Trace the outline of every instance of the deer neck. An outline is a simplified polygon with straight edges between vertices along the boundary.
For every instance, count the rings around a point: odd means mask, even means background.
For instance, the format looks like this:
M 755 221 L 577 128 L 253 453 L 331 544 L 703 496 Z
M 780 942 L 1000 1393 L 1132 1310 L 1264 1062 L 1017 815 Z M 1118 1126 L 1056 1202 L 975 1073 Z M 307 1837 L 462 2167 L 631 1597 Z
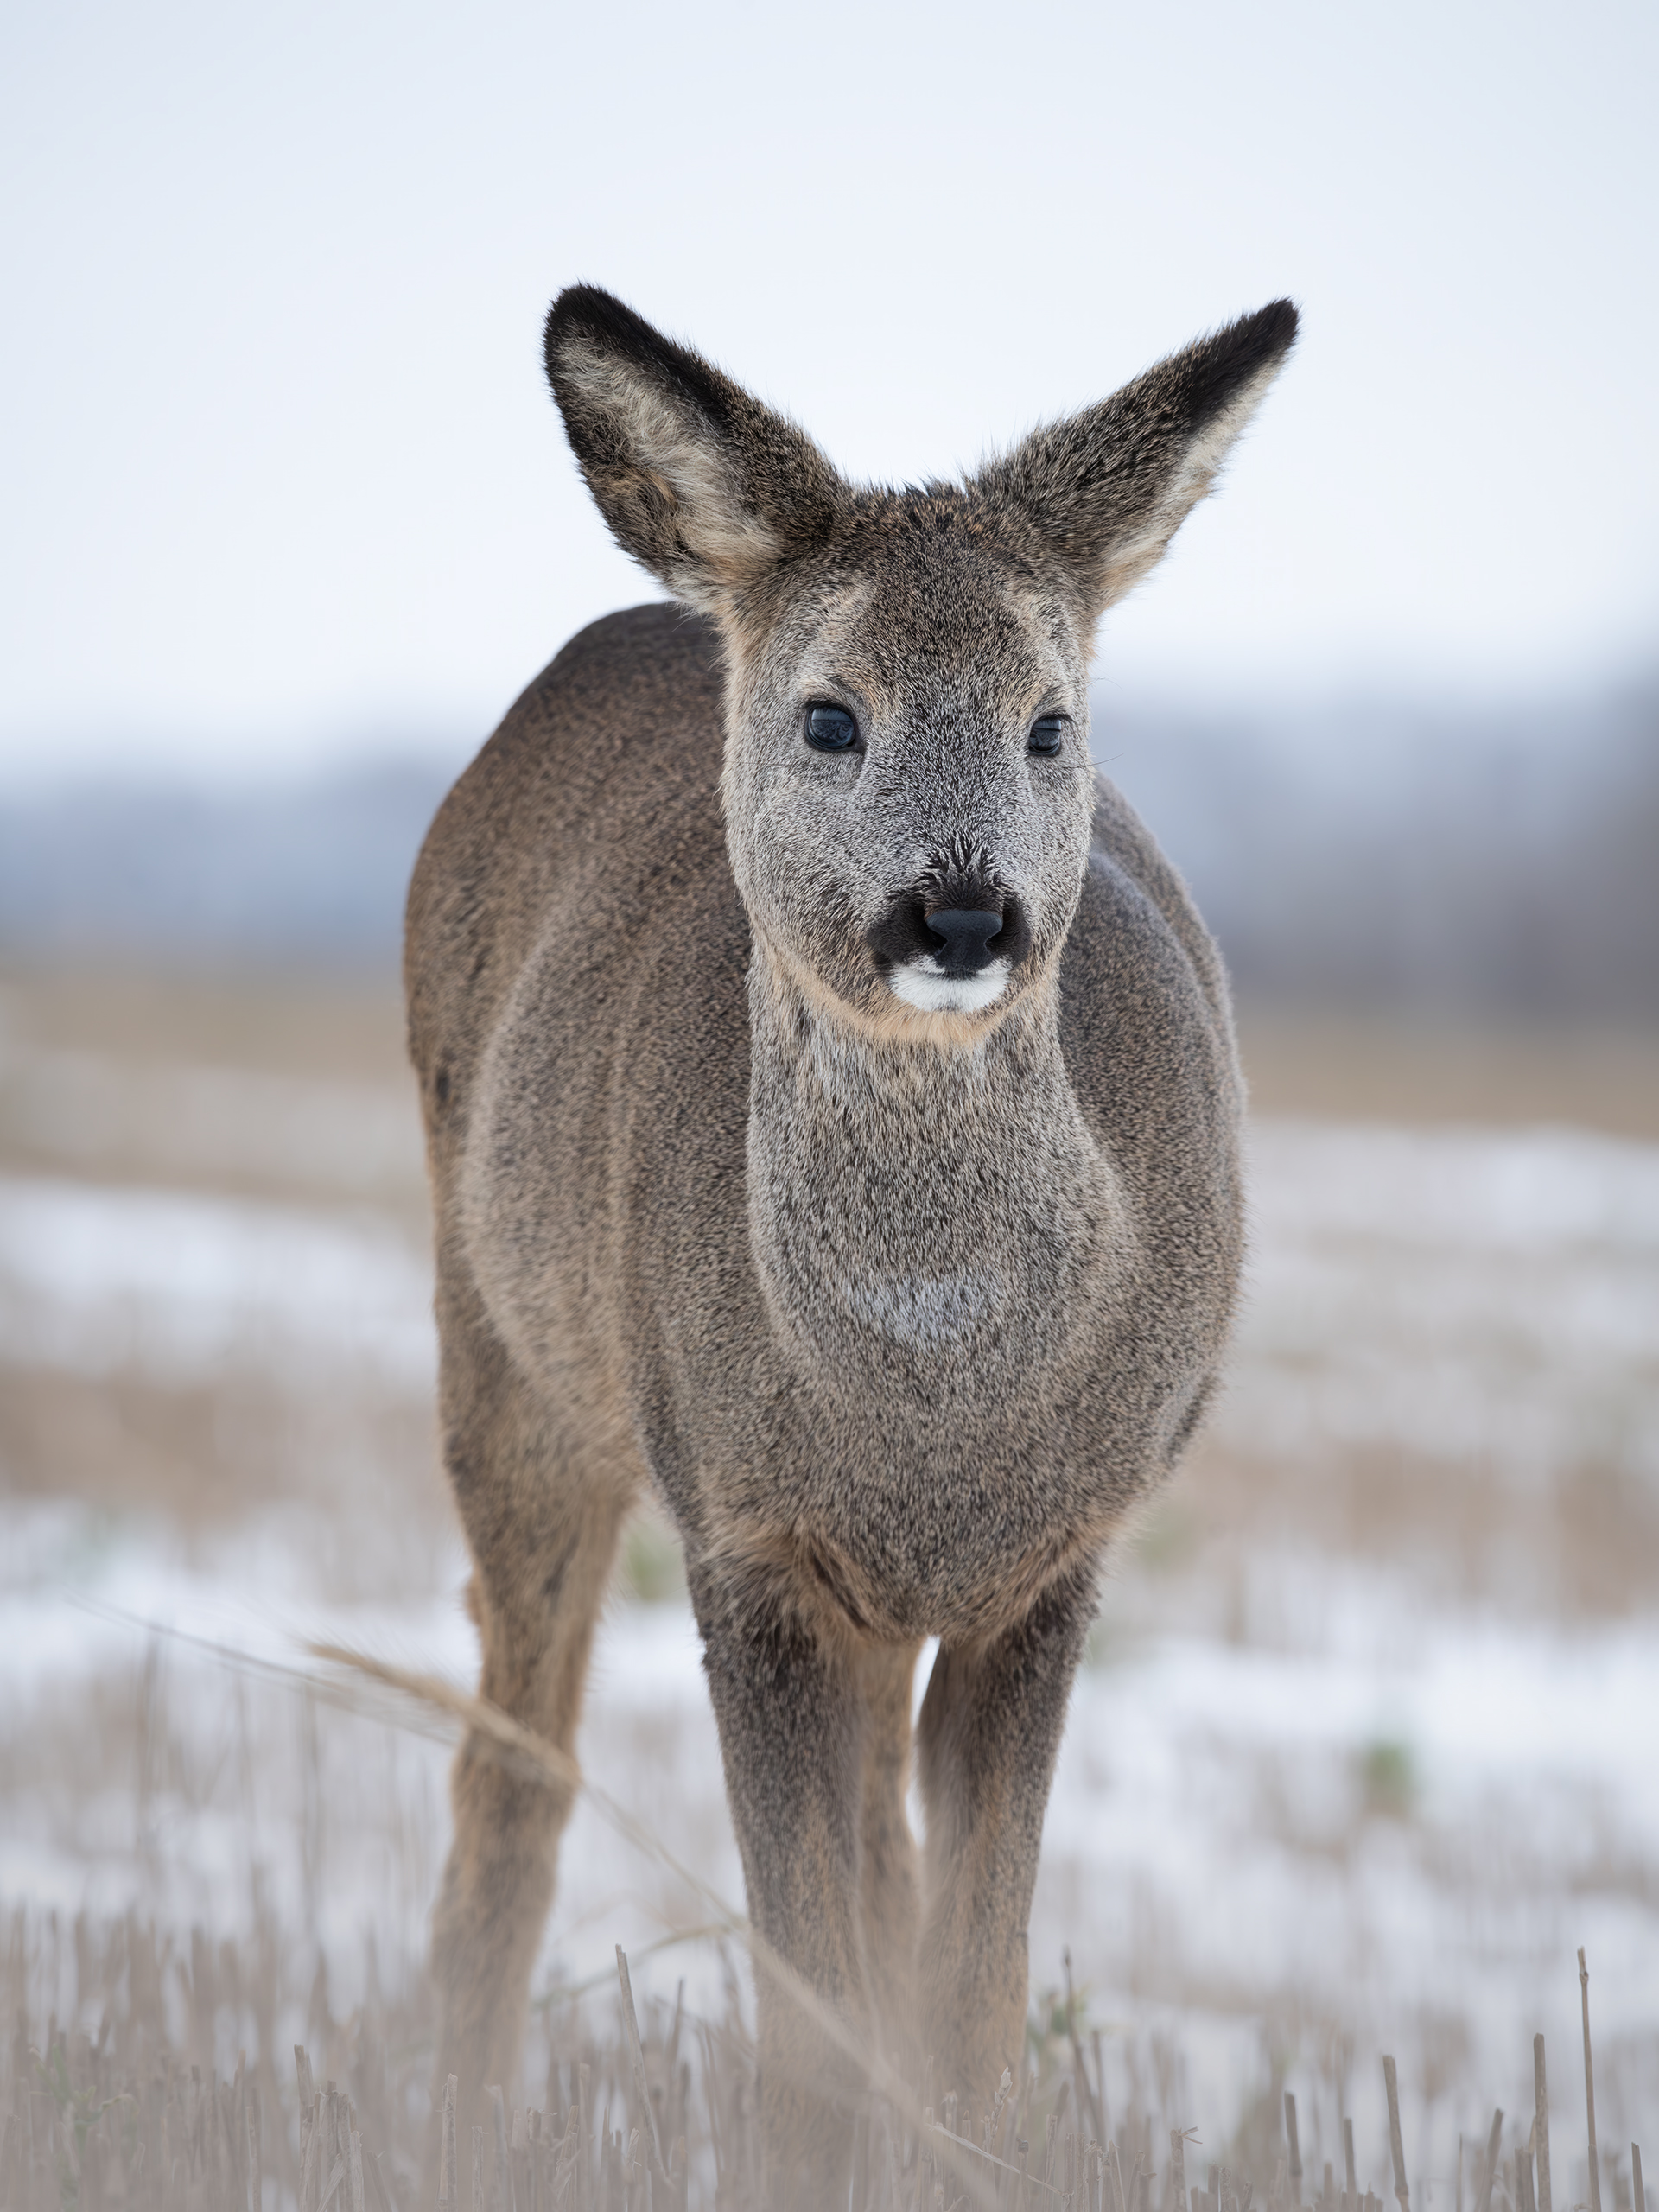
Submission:
M 931 1400 L 1006 1395 L 1063 1356 L 1104 1294 L 1101 1255 L 1121 1247 L 1125 1210 L 1115 1171 L 1086 1126 L 1064 1065 L 1053 982 L 1024 995 L 1001 1022 L 971 1044 L 919 1042 L 854 1027 L 757 940 L 750 975 L 752 1067 L 747 1161 L 749 1236 L 773 1327 L 797 1365 L 825 1388 Z

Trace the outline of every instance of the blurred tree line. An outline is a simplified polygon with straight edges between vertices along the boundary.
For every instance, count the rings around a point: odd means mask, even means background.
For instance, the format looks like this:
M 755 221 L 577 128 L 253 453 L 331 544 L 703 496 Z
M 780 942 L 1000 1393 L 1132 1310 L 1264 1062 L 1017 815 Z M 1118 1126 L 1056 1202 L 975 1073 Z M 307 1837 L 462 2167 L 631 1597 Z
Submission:
M 1246 1000 L 1299 1007 L 1524 1020 L 1593 1019 L 1651 1026 L 1659 1019 L 1659 677 L 1618 694 L 1505 715 L 1421 712 L 1392 702 L 1205 718 L 1099 697 L 1095 749 L 1190 880 Z M 396 963 L 404 890 L 422 835 L 463 753 L 450 762 L 388 761 L 302 785 L 214 791 L 155 783 L 90 783 L 0 798 L 0 952 L 222 966 L 322 964 L 391 973 Z

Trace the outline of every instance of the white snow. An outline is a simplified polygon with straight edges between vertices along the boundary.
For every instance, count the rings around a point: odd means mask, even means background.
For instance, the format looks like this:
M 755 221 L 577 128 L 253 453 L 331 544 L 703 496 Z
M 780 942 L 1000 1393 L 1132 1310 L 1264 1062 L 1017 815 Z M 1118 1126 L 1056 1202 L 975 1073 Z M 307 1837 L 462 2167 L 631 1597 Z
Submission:
M 51 1178 L 0 1177 L 0 1346 L 8 1366 L 41 1365 L 92 1376 L 130 1369 L 168 1385 L 207 1379 L 239 1363 L 300 1383 L 321 1370 L 365 1368 L 408 1388 L 425 1387 L 436 1371 L 429 1262 L 388 1217 L 141 1188 L 105 1188 Z

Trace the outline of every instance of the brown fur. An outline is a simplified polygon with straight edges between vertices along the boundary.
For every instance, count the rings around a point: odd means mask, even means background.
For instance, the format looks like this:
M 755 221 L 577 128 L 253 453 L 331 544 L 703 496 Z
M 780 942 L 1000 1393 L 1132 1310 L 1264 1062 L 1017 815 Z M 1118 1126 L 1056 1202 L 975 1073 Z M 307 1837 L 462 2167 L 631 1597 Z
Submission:
M 617 537 L 687 603 L 608 617 L 571 642 L 518 702 L 439 812 L 411 886 L 406 949 L 410 1046 L 423 1089 L 436 1215 L 444 1447 L 475 1565 L 486 1697 L 568 1749 L 597 1607 L 627 1506 L 652 1481 L 680 1526 L 755 1925 L 856 2031 L 979 2101 L 1020 2053 L 1027 1993 L 1026 1928 L 1052 1767 L 1104 1546 L 1191 1435 L 1224 1349 L 1239 1267 L 1238 1080 L 1224 975 L 1180 884 L 1088 757 L 1086 679 L 1095 617 L 1161 551 L 1286 354 L 1295 318 L 1283 302 L 1191 348 L 1074 421 L 1039 432 L 964 488 L 857 492 L 801 434 L 603 294 L 579 289 L 549 319 L 549 367 L 579 461 Z M 455 1842 L 435 1924 L 443 2074 L 479 2088 L 510 2075 L 567 1805 L 467 1745 L 454 1770 Z M 760 1999 L 766 2140 L 774 2195 L 829 2202 L 843 2186 L 855 2069 L 763 1975 Z M 933 955 L 938 906 L 994 910 L 1019 955 L 962 981 Z M 913 1663 L 924 1637 L 941 1638 L 917 1735 L 927 1842 L 921 1879 L 905 1816 Z M 804 743 L 805 702 L 829 698 L 858 721 L 857 750 L 825 755 Z M 1027 749 L 1041 715 L 1063 718 L 1058 754 Z

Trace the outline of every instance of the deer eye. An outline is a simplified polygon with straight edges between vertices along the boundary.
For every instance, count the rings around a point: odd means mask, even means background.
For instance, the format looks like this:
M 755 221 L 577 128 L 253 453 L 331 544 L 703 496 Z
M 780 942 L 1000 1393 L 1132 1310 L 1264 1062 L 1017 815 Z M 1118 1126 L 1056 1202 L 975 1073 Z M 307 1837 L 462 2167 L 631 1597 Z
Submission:
M 808 707 L 804 732 L 806 741 L 813 749 L 827 752 L 838 752 L 851 748 L 857 738 L 857 725 L 850 712 L 839 705 L 818 702 Z
M 1052 756 L 1059 753 L 1062 748 L 1066 724 L 1065 717 L 1058 715 L 1041 716 L 1033 723 L 1028 739 L 1028 750 L 1033 754 Z

